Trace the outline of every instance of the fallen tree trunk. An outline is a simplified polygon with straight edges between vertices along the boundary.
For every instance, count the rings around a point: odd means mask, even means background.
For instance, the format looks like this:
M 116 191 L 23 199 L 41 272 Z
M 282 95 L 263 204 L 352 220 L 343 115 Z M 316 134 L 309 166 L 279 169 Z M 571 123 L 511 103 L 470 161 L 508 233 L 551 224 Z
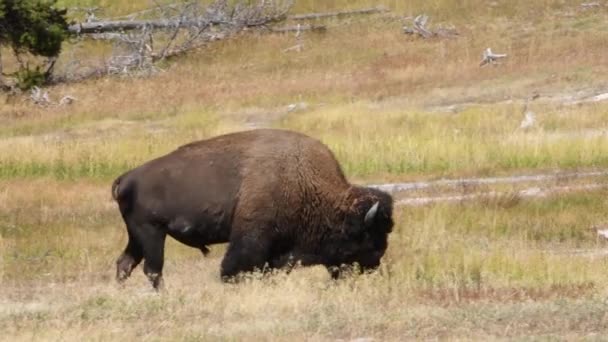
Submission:
M 139 29 L 143 27 L 147 27 L 155 29 L 186 27 L 203 26 L 211 24 L 220 24 L 220 22 L 214 23 L 204 19 L 196 20 L 164 20 L 145 20 L 123 21 L 103 21 L 79 23 L 69 26 L 68 30 L 72 33 L 81 34 L 103 33 L 107 32 L 126 31 Z
M 136 30 L 145 27 L 157 29 L 184 27 L 203 27 L 210 24 L 220 24 L 202 20 L 188 20 L 184 21 L 172 20 L 142 20 L 140 21 L 111 21 L 89 22 L 74 24 L 69 27 L 70 33 L 83 34 L 96 34 L 95 39 L 110 39 L 117 38 L 112 34 L 108 34 L 111 32 Z M 325 25 L 296 25 L 274 28 L 270 28 L 270 32 L 279 33 L 306 31 L 316 31 L 318 32 L 327 30 Z
M 271 28 L 270 32 L 277 33 L 298 32 L 304 31 L 323 32 L 327 30 L 326 26 L 322 25 L 296 25 L 294 26 L 290 26 Z
M 208 18 L 199 17 L 201 18 L 182 20 L 171 19 L 145 20 L 128 20 L 80 22 L 69 26 L 69 32 L 75 34 L 96 34 L 110 32 L 137 30 L 146 27 L 153 29 L 162 29 L 182 27 L 192 27 L 210 25 L 229 25 L 234 23 L 219 21 L 213 21 Z M 288 16 L 287 19 L 294 20 L 304 20 L 355 15 L 360 15 L 380 13 L 389 11 L 386 7 L 377 7 L 354 10 L 317 13 L 300 14 Z M 326 26 L 314 25 L 300 26 L 300 30 L 324 31 Z M 289 32 L 298 30 L 297 26 L 285 28 L 275 28 L 270 30 L 274 32 Z M 268 23 L 266 22 L 253 22 L 243 25 L 249 27 L 260 26 Z
M 360 15 L 380 13 L 388 11 L 385 7 L 380 6 L 376 7 L 363 9 L 344 11 L 317 13 L 300 14 L 288 16 L 287 19 L 294 20 L 304 20 L 317 19 L 329 17 L 336 17 L 354 15 Z

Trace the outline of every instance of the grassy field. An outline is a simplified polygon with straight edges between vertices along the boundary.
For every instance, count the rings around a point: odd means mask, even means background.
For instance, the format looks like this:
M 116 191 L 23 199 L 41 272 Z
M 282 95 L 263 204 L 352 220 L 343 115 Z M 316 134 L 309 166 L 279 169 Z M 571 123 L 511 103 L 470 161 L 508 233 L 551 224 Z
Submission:
M 8 340 L 332 340 L 505 339 L 596 340 L 608 335 L 608 247 L 593 228 L 608 226 L 606 190 L 582 191 L 540 198 L 509 197 L 509 185 L 486 187 L 508 191 L 504 198 L 397 208 L 388 250 L 378 273 L 333 282 L 322 268 L 308 268 L 263 278 L 255 274 L 243 284 L 227 285 L 219 281 L 219 265 L 225 246 L 214 246 L 209 257 L 169 240 L 165 268 L 166 291 L 154 294 L 139 268 L 123 287 L 114 282 L 114 262 L 126 242 L 126 232 L 110 193 L 111 180 L 125 170 L 193 140 L 254 127 L 280 127 L 305 132 L 322 140 L 334 150 L 351 181 L 370 183 L 608 169 L 608 102 L 583 100 L 608 91 L 604 76 L 608 70 L 608 6 L 584 10 L 578 1 L 419 1 L 385 1 L 392 14 L 323 21 L 330 29 L 324 34 L 305 33 L 302 52 L 282 52 L 296 42 L 292 35 L 243 34 L 164 65 L 164 73 L 141 79 L 109 78 L 47 88 L 53 100 L 68 94 L 78 98 L 73 105 L 40 108 L 24 97 L 0 97 L 0 332 Z M 455 39 L 419 39 L 402 34 L 402 18 L 424 12 L 431 16 L 430 25 L 454 25 L 461 34 Z M 152 6 L 153 1 L 59 0 L 65 7 L 103 5 L 106 16 L 116 16 Z M 367 7 L 379 4 L 368 0 L 346 1 L 296 0 L 294 13 Z M 102 58 L 106 48 L 96 43 L 67 46 L 59 64 L 76 55 L 86 61 Z M 480 68 L 481 52 L 487 47 L 510 56 L 501 65 Z M 530 129 L 520 129 L 526 108 L 536 113 L 537 123 Z M 592 184 L 585 178 L 576 184 Z

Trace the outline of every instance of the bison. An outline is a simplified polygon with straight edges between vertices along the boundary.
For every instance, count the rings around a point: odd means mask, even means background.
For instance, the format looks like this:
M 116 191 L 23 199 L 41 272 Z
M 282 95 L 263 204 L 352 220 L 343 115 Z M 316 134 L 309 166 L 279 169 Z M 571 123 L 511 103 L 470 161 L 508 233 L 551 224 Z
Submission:
M 347 180 L 333 153 L 320 141 L 300 133 L 275 129 L 257 129 L 222 135 L 184 145 L 165 155 L 147 162 L 119 176 L 112 184 L 112 196 L 117 203 L 128 234 L 128 244 L 116 262 L 118 282 L 123 282 L 143 259 L 145 273 L 156 290 L 162 283 L 165 239 L 167 235 L 186 245 L 197 248 L 207 255 L 209 244 L 229 243 L 221 264 L 221 280 L 234 281 L 239 273 L 292 266 L 295 261 L 303 265 L 325 265 L 334 278 L 339 276 L 341 266 L 358 264 L 361 271 L 377 268 L 386 249 L 388 236 L 393 226 L 392 212 L 393 202 L 391 195 L 377 189 L 352 185 Z

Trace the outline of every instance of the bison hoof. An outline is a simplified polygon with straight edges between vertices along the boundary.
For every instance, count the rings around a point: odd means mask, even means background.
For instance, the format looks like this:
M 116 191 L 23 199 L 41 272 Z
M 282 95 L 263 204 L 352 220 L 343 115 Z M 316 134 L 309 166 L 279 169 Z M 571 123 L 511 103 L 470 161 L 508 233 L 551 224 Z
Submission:
M 234 284 L 238 283 L 238 279 L 237 276 L 231 276 L 223 275 L 225 276 L 221 276 L 221 280 L 223 283 Z
M 116 278 L 119 283 L 123 282 L 130 276 L 132 271 L 135 266 L 135 262 L 132 257 L 124 253 L 116 262 Z
M 117 272 L 116 279 L 118 283 L 123 283 L 130 275 L 129 273 L 123 270 L 118 270 Z
M 331 267 L 327 267 L 327 269 L 332 279 L 336 280 L 340 278 L 342 273 L 340 267 L 334 266 L 329 266 Z

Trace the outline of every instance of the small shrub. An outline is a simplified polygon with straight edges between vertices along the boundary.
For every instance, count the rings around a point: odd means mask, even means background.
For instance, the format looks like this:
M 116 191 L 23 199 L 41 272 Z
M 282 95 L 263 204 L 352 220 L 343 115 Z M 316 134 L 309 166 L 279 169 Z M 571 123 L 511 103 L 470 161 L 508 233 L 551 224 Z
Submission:
M 21 68 L 20 70 L 15 73 L 15 75 L 17 82 L 17 86 L 22 90 L 27 90 L 32 88 L 36 86 L 42 86 L 46 80 L 46 76 L 44 72 L 40 70 L 40 66 L 35 66 L 37 67 L 33 70 L 28 67 Z

